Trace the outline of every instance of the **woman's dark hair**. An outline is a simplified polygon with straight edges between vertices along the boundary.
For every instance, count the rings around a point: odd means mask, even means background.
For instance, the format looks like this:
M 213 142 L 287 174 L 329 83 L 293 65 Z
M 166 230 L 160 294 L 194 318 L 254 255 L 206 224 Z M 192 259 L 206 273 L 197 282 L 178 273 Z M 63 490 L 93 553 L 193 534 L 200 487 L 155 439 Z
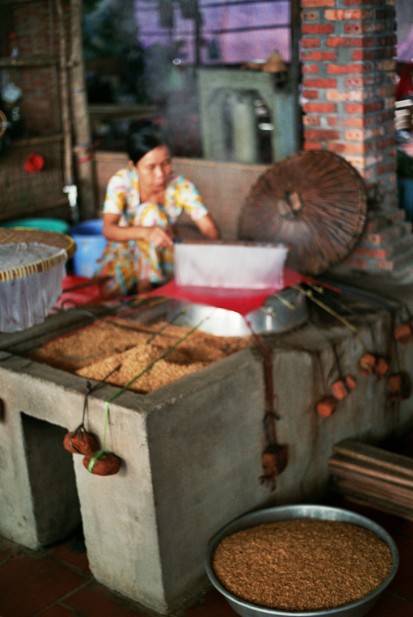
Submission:
M 151 121 L 140 121 L 138 122 L 134 122 L 130 125 L 127 138 L 127 152 L 130 160 L 135 164 L 145 155 L 150 151 L 160 146 L 165 146 L 169 147 L 167 138 L 160 126 Z

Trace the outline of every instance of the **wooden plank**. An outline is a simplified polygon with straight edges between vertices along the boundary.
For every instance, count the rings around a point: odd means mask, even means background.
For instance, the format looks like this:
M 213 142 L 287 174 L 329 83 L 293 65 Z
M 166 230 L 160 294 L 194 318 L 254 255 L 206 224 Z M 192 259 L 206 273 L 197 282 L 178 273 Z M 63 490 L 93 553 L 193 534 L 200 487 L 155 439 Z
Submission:
M 349 472 L 356 473 L 383 481 L 391 482 L 396 485 L 400 484 L 409 487 L 413 490 L 413 478 L 409 474 L 405 474 L 403 469 L 397 472 L 385 469 L 374 463 L 362 464 L 356 461 L 351 461 L 340 456 L 334 456 L 329 459 L 329 466 L 333 473 L 341 475 Z
M 366 507 L 397 516 L 398 517 L 413 521 L 413 510 L 400 505 L 383 501 L 377 498 L 368 497 L 364 495 L 357 493 L 357 491 L 349 491 L 344 494 L 345 498 L 352 502 L 359 504 Z
M 352 440 L 343 440 L 333 446 L 333 452 L 357 461 L 376 464 L 380 464 L 382 468 L 393 471 L 397 473 L 402 473 L 406 476 L 413 478 L 413 458 L 402 455 L 393 453 L 380 448 Z
M 333 480 L 333 484 L 342 491 L 355 490 L 360 494 L 379 498 L 384 500 L 413 508 L 413 491 L 409 491 L 405 489 L 401 489 L 385 483 L 376 483 L 366 482 L 358 477 L 342 477 L 334 476 Z

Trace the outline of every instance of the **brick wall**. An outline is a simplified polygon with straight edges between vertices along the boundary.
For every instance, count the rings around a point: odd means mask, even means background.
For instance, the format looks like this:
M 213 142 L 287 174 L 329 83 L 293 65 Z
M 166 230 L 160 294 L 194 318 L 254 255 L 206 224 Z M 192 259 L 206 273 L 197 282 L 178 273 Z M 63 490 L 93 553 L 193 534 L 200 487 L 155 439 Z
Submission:
M 341 155 L 358 170 L 366 185 L 369 207 L 366 231 L 349 257 L 341 266 L 345 269 L 392 273 L 409 271 L 413 255 L 413 237 L 411 233 L 411 224 L 406 222 L 403 211 L 398 208 L 395 125 L 394 120 L 396 36 L 395 0 L 301 0 L 301 43 L 304 150 L 326 149 Z
M 307 150 L 325 148 L 343 156 L 359 171 L 368 186 L 380 198 L 379 207 L 387 209 L 396 205 L 394 108 L 396 37 L 396 26 L 394 0 L 301 0 L 302 10 L 301 43 L 301 55 L 303 76 L 304 146 Z

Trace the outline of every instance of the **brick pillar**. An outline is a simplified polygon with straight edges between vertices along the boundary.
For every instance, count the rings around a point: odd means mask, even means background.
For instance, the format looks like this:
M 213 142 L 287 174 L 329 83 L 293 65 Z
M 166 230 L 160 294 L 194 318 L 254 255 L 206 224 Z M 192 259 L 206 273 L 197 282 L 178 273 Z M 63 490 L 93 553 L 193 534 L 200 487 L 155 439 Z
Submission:
M 347 261 L 352 268 L 370 271 L 393 271 L 404 261 L 395 248 L 402 237 L 410 252 L 412 246 L 411 227 L 405 220 L 404 212 L 398 209 L 394 112 L 395 90 L 396 23 L 394 0 L 301 0 L 301 43 L 304 150 L 326 149 L 341 155 L 357 169 L 365 182 L 369 199 L 369 213 L 366 234 Z

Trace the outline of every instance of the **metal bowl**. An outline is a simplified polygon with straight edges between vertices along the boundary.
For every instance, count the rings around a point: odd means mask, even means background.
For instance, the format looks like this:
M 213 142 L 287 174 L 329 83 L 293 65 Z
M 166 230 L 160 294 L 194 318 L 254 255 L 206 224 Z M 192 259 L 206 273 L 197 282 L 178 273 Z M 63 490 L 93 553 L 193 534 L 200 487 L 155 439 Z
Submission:
M 236 519 L 224 527 L 213 536 L 209 542 L 206 560 L 206 571 L 211 583 L 226 599 L 235 612 L 244 617 L 363 617 L 370 610 L 380 595 L 393 579 L 397 571 L 399 562 L 398 550 L 392 538 L 383 528 L 367 518 L 350 511 L 339 508 L 317 505 L 290 505 L 270 508 L 244 515 Z M 284 520 L 303 519 L 305 518 L 352 523 L 366 528 L 373 532 L 387 544 L 391 552 L 392 558 L 392 566 L 386 579 L 373 591 L 359 600 L 329 609 L 302 611 L 291 611 L 265 607 L 240 599 L 225 588 L 216 577 L 212 565 L 214 551 L 223 538 L 238 531 L 265 523 L 270 523 Z
M 200 324 L 198 330 L 218 336 L 251 336 L 251 330 L 247 324 L 247 320 L 255 334 L 279 333 L 288 331 L 305 323 L 308 318 L 308 311 L 307 298 L 297 290 L 288 288 L 270 296 L 260 308 L 249 313 L 245 318 L 237 312 L 221 308 L 184 301 L 171 301 L 168 319 L 178 325 L 191 327 Z

